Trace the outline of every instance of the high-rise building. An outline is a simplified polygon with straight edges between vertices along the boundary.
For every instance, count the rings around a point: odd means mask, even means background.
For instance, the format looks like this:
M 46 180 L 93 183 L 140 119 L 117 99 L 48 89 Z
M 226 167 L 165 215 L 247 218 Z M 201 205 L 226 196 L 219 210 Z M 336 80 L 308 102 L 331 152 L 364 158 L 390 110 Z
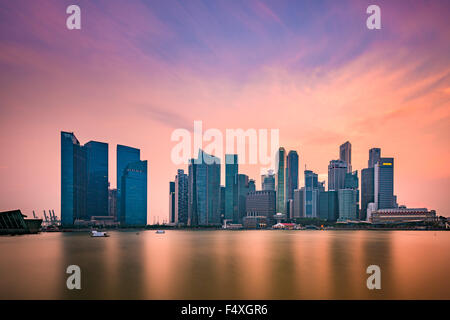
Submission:
M 175 178 L 175 223 L 183 224 L 186 225 L 188 221 L 188 176 L 183 172 L 185 170 L 179 169 Z
M 282 147 L 280 147 L 277 154 L 277 191 L 276 195 L 277 197 L 277 213 L 280 213 L 285 214 L 286 212 L 285 189 L 285 172 L 286 158 L 285 149 Z
M 339 189 L 338 192 L 339 214 L 339 221 L 357 220 L 357 191 L 353 189 Z
M 199 150 L 198 159 L 191 159 L 189 165 L 188 210 L 188 224 L 192 226 L 199 225 L 211 225 L 220 224 L 220 214 L 219 210 L 220 187 L 220 159 L 206 153 L 202 150 Z
M 388 209 L 395 208 L 394 185 L 394 158 L 386 158 L 384 157 L 379 159 L 374 168 L 374 198 L 376 209 Z
M 243 218 L 245 217 L 246 213 L 246 200 L 249 190 L 248 180 L 248 176 L 244 174 L 237 174 L 236 176 L 237 194 L 237 205 L 236 209 L 234 213 L 233 220 L 234 223 L 243 223 Z
M 175 209 L 175 183 L 174 181 L 170 181 L 169 186 L 169 219 L 170 223 L 174 223 L 176 222 Z
M 299 158 L 297 152 L 293 150 L 291 150 L 288 154 L 286 164 L 286 199 L 288 200 L 293 199 L 294 191 L 294 190 L 298 189 L 298 178 Z
M 236 209 L 236 201 L 237 193 L 236 178 L 235 178 L 238 173 L 238 154 L 226 154 L 225 157 L 225 219 L 232 220 L 234 212 Z
M 79 142 L 73 133 L 65 132 L 61 132 L 61 221 L 62 225 L 73 225 L 76 219 L 86 219 L 86 196 L 87 182 L 86 173 L 86 153 L 85 148 L 81 146 Z
M 304 188 L 300 188 L 302 189 L 298 189 L 294 190 L 294 195 L 292 209 L 291 218 L 295 219 L 296 218 L 300 218 L 304 217 Z
M 336 190 L 344 188 L 345 180 L 346 175 L 348 171 L 347 164 L 345 161 L 337 160 L 331 160 L 328 167 L 328 190 Z
M 276 213 L 276 194 L 274 190 L 263 190 L 261 191 L 249 192 L 246 201 L 246 210 L 247 216 L 263 216 L 268 218 L 270 221 Z
M 345 177 L 344 189 L 351 189 L 355 190 L 356 194 L 356 209 L 358 219 L 360 215 L 359 208 L 359 184 L 358 171 L 355 171 L 351 173 L 347 173 Z
M 270 190 L 275 191 L 275 175 L 273 171 L 274 170 L 269 170 L 267 174 L 261 176 L 262 188 L 262 190 L 268 191 Z
M 381 154 L 381 149 L 379 148 L 371 148 L 369 151 L 369 157 L 368 164 L 368 168 L 373 168 L 378 161 L 380 160 Z
M 222 223 L 225 216 L 225 192 L 226 188 L 224 186 L 220 186 L 220 204 L 219 211 L 221 222 Z
M 346 142 L 340 146 L 340 155 L 339 160 L 343 161 L 347 163 L 347 172 L 352 172 L 351 157 L 351 143 L 348 141 Z
M 138 162 L 129 163 L 126 167 L 123 172 L 121 184 L 121 210 L 120 221 L 121 225 L 132 226 L 145 226 L 147 223 L 147 161 L 136 161 Z
M 113 217 L 115 222 L 116 220 L 117 222 L 117 189 L 109 189 L 108 192 L 108 216 Z
M 90 141 L 83 146 L 86 150 L 87 188 L 86 202 L 87 218 L 89 219 L 93 216 L 108 216 L 108 184 L 109 186 L 108 177 L 108 144 L 94 141 Z
M 367 220 L 367 213 L 368 203 L 375 203 L 374 190 L 374 170 L 373 166 L 368 168 L 362 169 L 361 174 L 361 205 L 360 220 Z M 370 160 L 369 163 L 370 166 Z
M 304 170 L 305 185 L 304 190 L 303 196 L 304 194 L 304 216 L 308 218 L 318 217 L 318 212 L 319 190 L 318 175 L 310 170 Z
M 140 161 L 140 150 L 135 148 L 122 145 L 117 145 L 116 153 L 117 165 L 116 163 L 117 169 L 116 175 L 117 179 L 117 199 L 118 217 L 120 222 L 122 219 L 122 215 L 121 211 L 122 207 L 121 202 L 122 198 L 121 194 L 122 186 L 121 187 L 122 181 L 122 177 L 127 166 L 131 163 Z

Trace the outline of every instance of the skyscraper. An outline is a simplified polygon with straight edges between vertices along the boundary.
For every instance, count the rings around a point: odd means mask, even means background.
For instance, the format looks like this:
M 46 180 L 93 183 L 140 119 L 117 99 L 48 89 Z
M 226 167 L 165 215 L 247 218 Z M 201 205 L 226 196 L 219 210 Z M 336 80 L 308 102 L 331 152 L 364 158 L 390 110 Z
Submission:
M 188 224 L 192 226 L 199 225 L 209 225 L 220 224 L 219 202 L 220 196 L 220 159 L 206 153 L 202 150 L 199 150 L 198 159 L 190 159 L 189 170 L 189 182 L 188 199 L 189 203 L 188 214 Z
M 174 222 L 186 225 L 188 221 L 188 176 L 183 172 L 185 170 L 179 169 L 175 178 L 175 218 Z
M 236 209 L 234 213 L 233 220 L 234 223 L 243 223 L 243 218 L 245 217 L 246 213 L 246 200 L 249 190 L 248 180 L 248 176 L 244 174 L 237 174 L 236 176 L 237 194 L 237 205 Z
M 291 218 L 300 218 L 304 217 L 304 188 L 300 188 L 302 189 L 298 189 L 294 190 L 294 194 Z
M 336 190 L 344 188 L 345 180 L 346 175 L 348 171 L 347 162 L 340 160 L 331 160 L 328 167 L 328 190 Z
M 170 223 L 174 223 L 176 222 L 175 211 L 175 183 L 174 181 L 170 181 L 169 186 L 169 219 Z
M 318 175 L 310 170 L 305 170 L 304 173 L 305 181 L 304 194 L 304 216 L 309 218 L 318 216 L 318 212 L 319 190 Z
M 143 226 L 147 224 L 147 161 L 136 161 L 138 162 L 129 163 L 126 167 L 123 172 L 121 186 L 121 214 L 120 219 L 121 225 Z
M 94 141 L 89 142 L 82 147 L 73 133 L 65 132 L 61 132 L 61 217 L 63 225 L 71 225 L 77 220 L 89 220 L 93 216 L 108 216 L 108 144 Z
M 108 216 L 113 217 L 116 222 L 117 220 L 117 189 L 109 189 L 108 192 L 109 192 L 108 197 Z
M 291 150 L 288 154 L 286 164 L 286 201 L 294 199 L 293 198 L 295 189 L 298 189 L 298 178 L 299 158 L 297 152 L 293 150 Z
M 256 191 L 256 187 L 255 180 L 251 179 L 249 179 L 248 186 L 248 190 L 249 188 L 248 192 L 254 192 Z
M 361 205 L 360 220 L 366 220 L 367 216 L 367 212 L 368 204 L 375 202 L 374 193 L 374 170 L 373 166 L 368 168 L 362 169 L 361 176 Z M 369 163 L 370 166 L 370 160 Z
M 81 146 L 79 142 L 73 133 L 65 132 L 61 132 L 61 221 L 62 225 L 72 225 L 76 219 L 83 219 L 87 218 L 86 213 L 86 194 L 87 184 L 86 173 L 86 153 L 85 148 Z
M 352 172 L 351 157 L 351 143 L 348 141 L 346 142 L 340 146 L 340 155 L 339 160 L 343 161 L 347 163 L 347 172 Z
M 275 175 L 273 171 L 274 170 L 269 170 L 267 174 L 261 176 L 262 190 L 270 191 L 269 190 L 275 191 Z
M 395 208 L 394 185 L 394 158 L 383 158 L 385 157 L 379 159 L 374 168 L 374 198 L 376 209 L 386 209 Z
M 339 214 L 339 221 L 356 220 L 357 218 L 357 207 L 356 203 L 357 199 L 357 194 L 356 190 L 352 189 L 339 189 L 338 192 Z
M 378 161 L 380 160 L 381 154 L 381 149 L 379 148 L 371 148 L 369 151 L 369 157 L 368 164 L 368 168 L 373 168 Z
M 277 200 L 277 213 L 280 213 L 285 214 L 286 212 L 285 189 L 285 170 L 286 158 L 285 149 L 282 147 L 280 147 L 277 154 L 277 194 L 276 192 Z
M 131 163 L 135 162 L 140 161 L 140 150 L 135 148 L 122 145 L 117 145 L 116 153 L 117 161 L 117 193 L 118 201 L 117 205 L 118 209 L 118 217 L 120 222 L 122 219 L 122 212 L 121 214 L 122 207 L 121 202 L 122 198 L 121 194 L 122 186 L 121 187 L 122 181 L 122 177 L 127 166 Z
M 235 177 L 238 173 L 238 154 L 226 154 L 225 157 L 225 219 L 229 220 L 233 220 L 233 213 L 235 209 L 236 205 L 236 201 L 237 193 L 236 189 L 237 187 L 235 183 L 236 181 Z
M 87 163 L 86 161 L 87 175 L 87 195 L 86 199 L 87 211 L 87 218 L 89 219 L 93 216 L 108 216 L 108 144 L 94 141 L 91 141 L 85 144 Z

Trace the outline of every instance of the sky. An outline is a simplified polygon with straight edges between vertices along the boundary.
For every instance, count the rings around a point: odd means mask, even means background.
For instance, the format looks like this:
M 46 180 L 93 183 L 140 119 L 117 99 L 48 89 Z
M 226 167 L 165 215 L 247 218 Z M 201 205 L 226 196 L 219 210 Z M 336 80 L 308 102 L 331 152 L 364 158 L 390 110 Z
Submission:
M 109 178 L 112 188 L 116 186 L 116 144 L 123 144 L 141 149 L 141 159 L 148 160 L 148 222 L 168 220 L 169 181 L 173 180 L 178 168 L 188 169 L 171 161 L 171 151 L 177 143 L 170 140 L 174 130 L 182 128 L 192 130 L 194 121 L 201 120 L 205 129 L 279 129 L 280 143 L 287 150 L 298 150 L 301 172 L 305 166 L 325 180 L 329 161 L 338 158 L 339 145 L 349 140 L 352 145 L 352 168 L 359 171 L 367 166 L 369 148 L 380 147 L 383 156 L 395 158 L 395 191 L 399 204 L 435 209 L 439 215 L 450 216 L 448 191 L 450 186 L 450 44 L 450 1 L 372 1 L 284 1 L 236 0 L 182 1 L 131 1 L 93 0 L 48 1 L 0 0 L 0 192 L 0 210 L 20 209 L 26 214 L 51 209 L 60 215 L 60 131 L 74 132 L 82 144 L 92 140 L 109 143 Z M 376 3 L 381 9 L 381 30 L 370 30 L 366 27 L 367 7 Z M 81 30 L 68 30 L 66 8 L 75 3 L 81 8 Z M 254 179 L 260 189 L 260 165 L 241 165 L 239 170 Z

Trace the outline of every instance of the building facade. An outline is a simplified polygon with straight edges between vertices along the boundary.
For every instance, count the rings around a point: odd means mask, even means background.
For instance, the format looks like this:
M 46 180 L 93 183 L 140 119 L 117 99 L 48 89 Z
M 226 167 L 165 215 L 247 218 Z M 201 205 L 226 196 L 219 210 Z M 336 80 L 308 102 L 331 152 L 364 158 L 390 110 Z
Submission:
M 188 221 L 188 176 L 183 172 L 185 170 L 179 169 L 175 178 L 175 218 L 174 222 L 181 224 L 186 225 Z
M 145 226 L 147 223 L 147 161 L 139 161 L 137 162 L 129 163 L 126 167 L 123 172 L 121 184 L 122 187 L 121 192 L 121 208 L 120 223 L 124 226 Z
M 276 185 L 277 190 L 276 194 L 277 198 L 277 212 L 284 214 L 286 213 L 286 209 L 285 188 L 285 177 L 286 155 L 284 147 L 280 147 L 277 154 L 277 187 Z
M 122 215 L 121 211 L 122 207 L 121 202 L 122 198 L 121 194 L 122 186 L 122 177 L 126 168 L 130 163 L 134 163 L 140 161 L 140 149 L 122 145 L 117 145 L 116 153 L 116 157 L 117 163 L 116 162 L 117 194 L 117 199 L 118 217 L 120 222 L 122 219 Z
M 348 141 L 346 142 L 340 146 L 340 155 L 339 160 L 346 162 L 347 166 L 347 172 L 352 172 L 351 157 L 351 143 Z
M 237 189 L 236 180 L 236 176 L 238 173 L 238 154 L 226 154 L 225 157 L 225 219 L 232 221 L 235 210 L 237 210 L 236 205 Z
M 375 204 L 377 209 L 388 209 L 395 208 L 394 185 L 394 158 L 388 158 L 382 157 L 376 164 L 374 168 L 374 198 Z

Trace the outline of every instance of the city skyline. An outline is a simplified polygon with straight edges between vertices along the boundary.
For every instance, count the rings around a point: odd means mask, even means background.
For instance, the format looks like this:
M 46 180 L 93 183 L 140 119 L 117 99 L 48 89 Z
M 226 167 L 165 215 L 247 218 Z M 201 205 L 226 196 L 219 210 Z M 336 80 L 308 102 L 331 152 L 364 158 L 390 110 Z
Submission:
M 3 90 L 0 117 L 0 144 L 6 155 L 0 159 L 0 210 L 21 208 L 26 215 L 53 207 L 59 216 L 60 180 L 59 131 L 76 132 L 79 141 L 101 141 L 138 147 L 149 164 L 148 221 L 168 219 L 167 186 L 178 169 L 189 170 L 170 162 L 171 134 L 175 128 L 192 129 L 193 120 L 202 120 L 205 128 L 216 128 L 224 132 L 228 128 L 280 128 L 280 144 L 287 150 L 297 150 L 300 160 L 299 181 L 302 186 L 304 164 L 324 181 L 330 160 L 340 158 L 336 147 L 348 140 L 352 143 L 352 167 L 360 172 L 367 167 L 367 150 L 379 146 L 384 154 L 395 158 L 395 192 L 401 205 L 433 208 L 440 214 L 449 216 L 447 193 L 450 187 L 449 149 L 448 145 L 450 118 L 449 52 L 448 1 L 404 4 L 388 1 L 378 1 L 383 11 L 383 29 L 369 32 L 365 27 L 367 3 L 354 1 L 300 3 L 292 7 L 283 2 L 269 3 L 254 1 L 232 5 L 219 1 L 209 6 L 199 2 L 182 5 L 135 1 L 124 4 L 100 1 L 96 7 L 88 1 L 78 1 L 85 18 L 81 32 L 66 30 L 65 4 L 47 1 L 37 3 L 10 1 L 1 4 L 0 25 L 3 38 L 0 62 L 6 71 L 0 77 Z M 260 167 L 243 164 L 238 169 L 261 185 Z M 112 188 L 116 186 L 114 149 L 109 147 L 109 176 Z M 221 177 L 226 177 L 222 166 Z

